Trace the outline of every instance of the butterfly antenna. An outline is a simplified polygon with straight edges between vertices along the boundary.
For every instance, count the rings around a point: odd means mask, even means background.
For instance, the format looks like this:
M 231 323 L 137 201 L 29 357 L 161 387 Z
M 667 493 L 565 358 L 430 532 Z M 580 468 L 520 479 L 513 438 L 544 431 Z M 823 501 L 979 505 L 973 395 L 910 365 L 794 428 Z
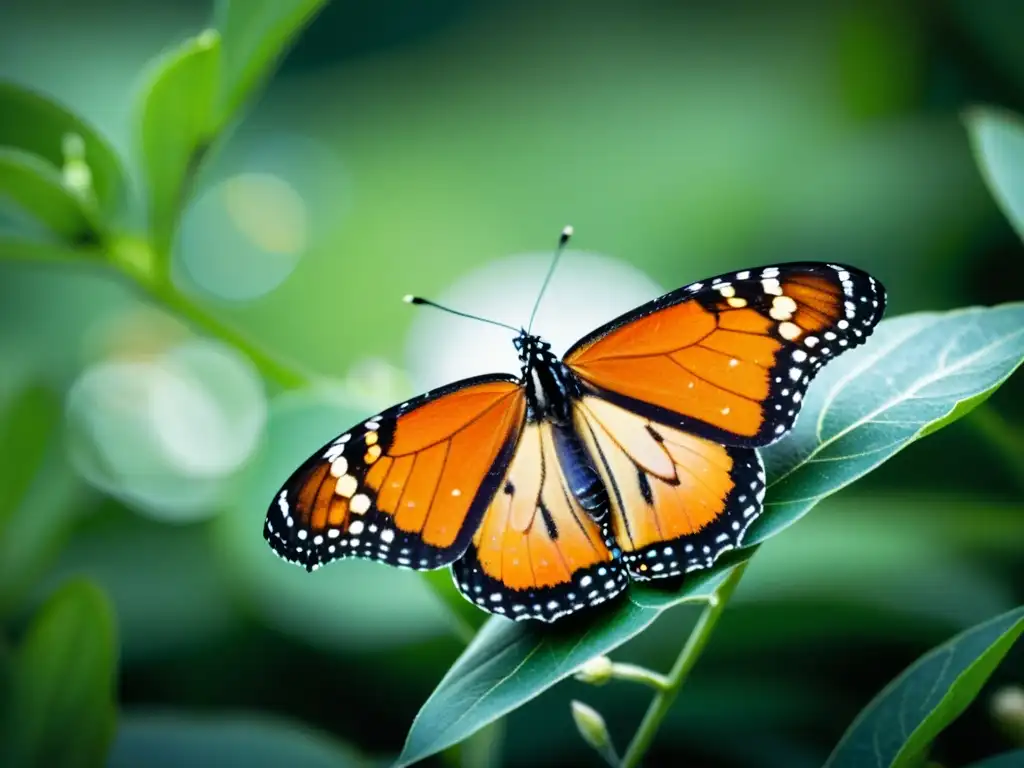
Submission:
M 432 307 L 454 315 L 498 326 L 512 331 L 518 333 L 518 329 L 510 325 L 489 319 L 455 310 L 432 301 L 418 296 L 406 295 L 403 299 L 406 303 L 414 305 L 423 305 Z
M 532 329 L 532 325 L 540 305 L 541 300 L 547 288 L 559 260 L 566 246 L 574 231 L 573 227 L 570 225 L 564 228 L 561 234 L 554 254 L 531 313 L 527 329 L 528 334 Z

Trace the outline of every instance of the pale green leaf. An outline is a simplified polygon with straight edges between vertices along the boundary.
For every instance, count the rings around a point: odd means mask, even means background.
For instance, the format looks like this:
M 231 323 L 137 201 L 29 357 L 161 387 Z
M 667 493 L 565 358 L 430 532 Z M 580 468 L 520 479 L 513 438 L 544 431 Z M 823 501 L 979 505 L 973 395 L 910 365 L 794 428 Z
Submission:
M 213 120 L 220 69 L 220 36 L 215 30 L 208 30 L 190 39 L 157 62 L 141 94 L 141 159 L 146 187 L 149 232 L 156 252 L 166 257 L 170 250 L 179 218 L 191 192 L 191 184 L 214 135 Z
M 923 656 L 886 687 L 861 713 L 847 731 L 827 761 L 824 768 L 915 768 L 936 736 L 968 707 L 1024 629 L 1024 606 L 971 628 Z
M 222 35 L 223 71 L 218 123 L 222 125 L 233 117 L 264 83 L 295 39 L 325 5 L 326 0 L 219 0 L 216 7 L 216 26 Z
M 1024 121 L 1019 116 L 1004 110 L 989 108 L 977 108 L 968 112 L 966 117 L 976 161 L 993 196 L 1018 234 L 1024 237 Z

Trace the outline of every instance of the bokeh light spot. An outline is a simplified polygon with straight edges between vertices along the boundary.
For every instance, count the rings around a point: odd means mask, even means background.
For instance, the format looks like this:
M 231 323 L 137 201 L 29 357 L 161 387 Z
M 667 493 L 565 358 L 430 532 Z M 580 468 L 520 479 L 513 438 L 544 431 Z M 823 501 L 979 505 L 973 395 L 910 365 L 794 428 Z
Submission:
M 269 253 L 296 256 L 302 253 L 308 245 L 308 215 L 304 201 L 295 188 L 285 180 L 269 173 L 241 173 L 221 183 L 220 190 L 228 217 L 235 227 L 256 246 Z

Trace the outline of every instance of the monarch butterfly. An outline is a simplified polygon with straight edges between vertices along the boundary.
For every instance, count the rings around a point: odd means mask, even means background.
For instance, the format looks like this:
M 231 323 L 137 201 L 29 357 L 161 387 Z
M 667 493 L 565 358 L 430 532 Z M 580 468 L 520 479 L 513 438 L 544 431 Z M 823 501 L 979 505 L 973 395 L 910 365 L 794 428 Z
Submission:
M 631 582 L 669 577 L 711 567 L 722 553 L 741 545 L 748 527 L 762 513 L 766 477 L 757 449 L 780 440 L 795 425 L 808 384 L 827 361 L 865 342 L 885 312 L 885 289 L 873 276 L 848 265 L 799 261 L 733 272 L 678 288 L 600 327 L 574 344 L 559 360 L 531 328 L 542 294 L 573 229 L 566 227 L 526 329 L 478 318 L 513 330 L 522 375 L 490 374 L 461 380 L 392 407 L 341 434 L 306 460 L 284 483 L 269 506 L 263 535 L 276 554 L 311 571 L 338 558 L 359 557 L 420 571 L 450 566 L 458 591 L 480 609 L 510 618 L 551 621 L 617 597 Z M 405 300 L 472 317 L 418 297 Z

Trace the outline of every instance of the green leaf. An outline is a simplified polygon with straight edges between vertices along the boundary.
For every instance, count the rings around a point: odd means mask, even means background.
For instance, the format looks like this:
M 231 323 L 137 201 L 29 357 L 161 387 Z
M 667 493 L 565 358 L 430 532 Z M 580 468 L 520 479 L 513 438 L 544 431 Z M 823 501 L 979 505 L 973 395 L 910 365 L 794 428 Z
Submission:
M 23 261 L 28 262 L 70 264 L 100 264 L 104 258 L 103 250 L 91 247 L 77 248 L 55 243 L 45 243 L 5 237 L 0 237 L 0 260 Z
M 273 718 L 262 716 L 203 716 L 169 713 L 123 715 L 106 768 L 178 768 L 183 765 L 192 768 L 221 768 L 227 766 L 245 766 L 249 768 L 343 768 L 368 765 L 367 761 L 353 751 L 314 731 Z
M 0 82 L 0 114 L 6 117 L 0 121 L 0 146 L 19 149 L 41 158 L 59 173 L 67 165 L 65 153 L 71 136 L 79 136 L 82 158 L 87 166 L 89 183 L 97 205 L 109 221 L 123 206 L 126 187 L 126 177 L 119 157 L 105 138 L 81 118 L 56 102 L 42 95 L 10 83 Z
M 969 765 L 967 768 L 1020 768 L 1024 763 L 1024 749 L 1002 753 Z
M 28 386 L 0 407 L 0 445 L 7 446 L 4 462 L 0 462 L 0 488 L 4 489 L 0 497 L 0 538 L 4 536 L 5 529 L 13 514 L 23 500 L 44 459 L 56 426 L 61 414 L 61 403 L 51 391 L 39 386 Z
M 40 157 L 18 149 L 0 147 L 0 197 L 6 199 L 67 240 L 82 244 L 94 243 L 99 240 L 101 229 L 89 203 L 73 192 L 65 185 L 58 170 Z
M 960 715 L 975 698 L 987 680 L 1024 629 L 1024 606 L 971 628 L 923 656 L 886 687 L 861 713 L 847 731 L 827 761 L 825 768 L 908 768 L 919 765 L 925 751 L 937 735 Z
M 585 661 L 618 647 L 653 623 L 665 608 L 684 602 L 706 600 L 725 579 L 728 571 L 717 571 L 692 580 L 660 608 L 647 608 L 627 601 L 610 610 L 596 610 L 588 616 L 569 617 L 550 627 L 540 627 L 531 622 L 514 622 L 498 617 L 489 620 L 451 668 L 418 714 L 396 766 L 407 766 L 460 742 L 478 730 L 532 699 L 559 681 L 569 676 Z
M 147 188 L 149 229 L 155 250 L 165 258 L 169 255 L 178 220 L 190 194 L 191 183 L 214 136 L 213 118 L 220 71 L 220 36 L 215 30 L 208 30 L 189 40 L 157 62 L 142 93 L 141 110 L 141 161 Z
M 0 465 L 0 488 L 5 489 L 0 499 L 0 616 L 15 607 L 53 557 L 83 507 L 92 497 L 66 465 L 59 430 L 62 413 L 61 403 L 51 391 L 34 384 L 20 389 L 3 404 L 0 422 L 0 445 L 15 446 Z
M 549 629 L 492 617 L 454 665 L 416 717 L 399 763 L 407 766 L 457 742 L 548 689 L 593 655 L 609 652 L 645 629 L 665 610 L 683 601 L 706 599 L 724 578 L 724 570 L 750 556 L 754 546 L 796 521 L 822 499 L 867 473 L 924 433 L 930 425 L 950 422 L 960 403 L 999 386 L 1024 359 L 1024 303 L 991 308 L 916 314 L 882 322 L 870 342 L 830 363 L 810 387 L 802 414 L 790 437 L 764 452 L 769 471 L 776 479 L 769 489 L 764 513 L 748 534 L 744 550 L 727 553 L 713 570 L 660 586 L 632 585 L 629 602 L 591 617 L 560 622 Z
M 976 405 L 997 389 L 1024 362 L 1024 303 L 1012 303 L 989 308 L 972 308 L 942 313 L 916 313 L 882 322 L 869 342 L 825 367 L 807 394 L 804 409 L 791 435 L 763 452 L 770 481 L 764 514 L 749 528 L 744 544 L 757 544 L 794 523 L 822 499 L 862 477 L 914 441 L 936 431 L 968 413 L 967 402 Z
M 104 594 L 88 581 L 76 580 L 66 584 L 42 606 L 16 653 L 10 703 L 0 742 L 0 764 L 30 768 L 62 768 L 102 766 L 115 729 L 116 714 L 115 701 L 116 643 L 113 611 Z
M 988 108 L 976 108 L 968 112 L 965 117 L 976 161 L 991 193 L 1010 222 L 1020 236 L 1024 238 L 1024 121 L 1019 116 L 1003 110 Z
M 219 0 L 216 7 L 215 20 L 222 37 L 223 73 L 218 122 L 220 126 L 229 121 L 270 75 L 284 53 L 325 4 L 327 0 Z

